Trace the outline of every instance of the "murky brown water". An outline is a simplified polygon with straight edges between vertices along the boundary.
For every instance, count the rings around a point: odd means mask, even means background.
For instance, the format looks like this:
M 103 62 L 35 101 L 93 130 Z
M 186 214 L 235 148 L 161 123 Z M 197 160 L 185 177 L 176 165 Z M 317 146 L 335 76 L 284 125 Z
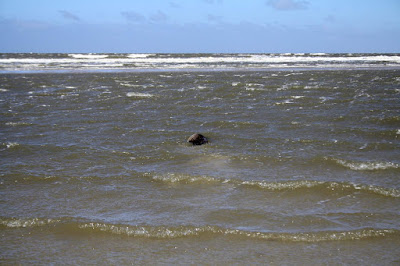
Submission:
M 13 73 L 0 75 L 0 192 L 1 228 L 0 261 L 5 264 L 93 264 L 101 263 L 118 264 L 138 263 L 197 264 L 265 263 L 284 264 L 399 264 L 400 228 L 400 70 L 298 70 L 281 71 L 187 71 L 55 73 Z M 210 138 L 210 144 L 190 147 L 185 140 L 196 131 Z

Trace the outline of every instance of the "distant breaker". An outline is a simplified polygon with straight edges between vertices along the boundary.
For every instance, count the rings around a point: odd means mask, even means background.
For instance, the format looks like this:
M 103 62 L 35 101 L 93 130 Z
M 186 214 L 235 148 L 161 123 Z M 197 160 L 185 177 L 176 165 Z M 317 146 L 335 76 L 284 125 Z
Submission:
M 125 54 L 121 53 L 113 54 L 99 54 L 95 53 L 83 54 L 23 54 L 3 53 L 0 59 L 0 73 L 15 73 L 31 71 L 51 71 L 73 72 L 77 70 L 82 70 L 90 72 L 105 71 L 111 72 L 113 69 L 115 72 L 124 71 L 140 72 L 144 70 L 151 70 L 198 71 L 199 69 L 210 70 L 251 70 L 255 71 L 264 70 L 283 70 L 314 69 L 318 70 L 349 69 L 400 69 L 400 54 L 325 54 L 321 53 L 287 54 Z
M 201 134 L 195 133 L 197 134 L 194 134 L 188 138 L 187 142 L 192 143 L 194 145 L 202 145 L 208 143 L 208 139 Z
M 101 59 L 108 58 L 108 55 L 106 54 L 94 54 L 91 53 L 87 54 L 69 54 L 67 55 L 76 59 Z

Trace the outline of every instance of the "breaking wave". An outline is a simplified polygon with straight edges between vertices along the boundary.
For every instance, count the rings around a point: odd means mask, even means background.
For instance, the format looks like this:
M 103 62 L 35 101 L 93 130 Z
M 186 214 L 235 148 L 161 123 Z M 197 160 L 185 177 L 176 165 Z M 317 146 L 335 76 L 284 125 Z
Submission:
M 127 95 L 127 97 L 145 98 L 149 98 L 154 96 L 154 95 L 147 93 L 130 92 L 129 92 L 125 95 Z
M 360 162 L 348 161 L 341 159 L 331 159 L 334 161 L 338 164 L 347 168 L 357 171 L 365 171 L 382 170 L 393 169 L 397 169 L 399 168 L 399 164 L 391 162 Z
M 237 186 L 249 187 L 272 191 L 296 190 L 305 189 L 315 189 L 319 190 L 323 189 L 329 191 L 345 191 L 348 193 L 353 193 L 357 191 L 362 191 L 372 193 L 383 196 L 392 197 L 400 197 L 400 190 L 392 188 L 386 188 L 373 185 L 359 184 L 355 184 L 347 182 L 332 182 L 308 180 L 287 181 L 279 182 L 255 181 L 247 181 L 235 179 L 222 179 L 206 176 L 199 176 L 184 174 L 169 173 L 164 175 L 156 175 L 152 176 L 152 180 L 168 183 L 179 183 L 183 184 L 198 183 L 210 183 L 231 184 Z
M 21 70 L 28 71 L 65 69 L 85 69 L 89 70 L 110 69 L 191 69 L 238 69 L 261 68 L 265 69 L 278 68 L 286 69 L 295 68 L 316 68 L 320 67 L 340 69 L 343 68 L 366 67 L 399 67 L 400 61 L 400 56 L 396 54 L 359 54 L 350 56 L 346 54 L 262 54 L 94 54 L 91 53 L 87 54 L 60 54 L 56 55 L 48 54 L 22 54 L 17 55 L 9 54 L 0 59 L 0 69 L 8 71 L 16 71 Z
M 21 122 L 6 122 L 5 125 L 8 126 L 16 127 L 19 126 L 27 126 L 31 125 L 31 123 Z
M 166 182 L 175 183 L 203 183 L 220 182 L 220 180 L 216 178 L 204 176 L 198 176 L 181 174 L 169 173 L 168 173 L 164 175 L 156 175 L 152 177 L 153 180 Z
M 156 227 L 142 227 L 118 226 L 99 223 L 91 223 L 80 225 L 79 228 L 96 230 L 116 234 L 121 234 L 136 237 L 145 237 L 149 238 L 166 239 L 186 237 L 197 236 L 204 234 L 235 236 L 239 236 L 258 239 L 299 242 L 311 242 L 332 241 L 357 240 L 374 237 L 382 237 L 394 234 L 399 234 L 398 230 L 382 229 L 371 229 L 373 228 L 350 231 L 320 232 L 292 233 L 262 232 L 246 231 L 244 230 L 223 228 L 215 226 L 205 226 L 197 227 L 191 226 L 169 227 L 164 226 Z
M 20 144 L 16 142 L 9 142 L 1 144 L 4 146 L 8 149 L 10 149 L 20 146 Z
M 69 218 L 61 219 L 41 219 L 35 218 L 29 219 L 7 218 L 0 218 L 0 225 L 10 228 L 20 228 L 45 227 L 51 225 L 56 231 L 58 227 L 64 232 L 74 232 L 85 231 L 91 233 L 106 233 L 126 236 L 130 237 L 160 239 L 171 239 L 189 237 L 197 237 L 203 235 L 219 236 L 217 235 L 243 237 L 264 240 L 286 241 L 293 242 L 311 242 L 334 241 L 359 240 L 371 238 L 380 238 L 388 236 L 400 234 L 399 230 L 389 229 L 367 228 L 345 231 L 319 231 L 295 233 L 289 232 L 274 232 L 250 231 L 232 228 L 225 228 L 211 225 L 199 226 L 188 226 L 184 225 L 178 226 L 139 226 L 112 224 L 95 222 L 72 222 Z
M 74 58 L 77 59 L 103 59 L 108 57 L 108 55 L 104 54 L 69 54 L 69 56 Z
M 58 223 L 62 220 L 47 219 L 33 218 L 29 219 L 9 218 L 0 218 L 0 225 L 11 228 L 24 228 L 33 227 L 44 226 L 52 224 Z

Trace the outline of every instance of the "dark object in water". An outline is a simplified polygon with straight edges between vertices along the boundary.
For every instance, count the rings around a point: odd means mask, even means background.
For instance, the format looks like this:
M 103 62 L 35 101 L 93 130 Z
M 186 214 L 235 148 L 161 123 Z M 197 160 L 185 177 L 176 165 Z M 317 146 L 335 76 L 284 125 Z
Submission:
M 197 134 L 194 134 L 188 138 L 187 142 L 189 142 L 193 144 L 194 145 L 201 145 L 207 143 L 208 143 L 208 142 L 207 138 L 200 134 L 196 133 Z

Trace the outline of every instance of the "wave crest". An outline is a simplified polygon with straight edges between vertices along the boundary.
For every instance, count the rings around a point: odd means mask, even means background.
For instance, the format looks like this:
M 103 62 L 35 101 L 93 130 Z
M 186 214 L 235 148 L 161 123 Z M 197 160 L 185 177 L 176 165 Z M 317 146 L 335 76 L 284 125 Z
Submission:
M 400 197 L 400 191 L 396 189 L 390 188 L 385 188 L 377 186 L 372 185 L 356 184 L 344 182 L 327 182 L 307 180 L 302 180 L 298 181 L 276 182 L 252 181 L 244 181 L 238 184 L 257 187 L 264 189 L 273 190 L 289 190 L 306 189 L 318 187 L 319 188 L 323 188 L 331 191 L 338 190 L 349 190 L 354 191 L 359 190 L 367 192 L 371 192 L 379 195 L 393 197 Z
M 274 182 L 256 181 L 243 181 L 239 183 L 241 185 L 252 186 L 270 190 L 292 190 L 306 188 L 311 188 L 320 185 L 324 184 L 324 182 L 308 180 L 300 180 L 298 181 Z
M 139 226 L 111 224 L 96 222 L 73 222 L 70 218 L 58 219 L 50 219 L 30 218 L 26 219 L 18 218 L 0 218 L 0 225 L 10 228 L 28 228 L 52 225 L 55 230 L 58 230 L 74 232 L 82 230 L 89 230 L 93 232 L 98 232 L 122 235 L 130 237 L 136 237 L 160 239 L 170 239 L 186 237 L 195 237 L 206 234 L 213 235 L 235 236 L 266 240 L 271 240 L 297 242 L 310 242 L 333 241 L 356 240 L 369 238 L 384 237 L 390 235 L 400 235 L 400 231 L 392 229 L 364 228 L 356 230 L 342 231 L 318 231 L 294 233 L 295 232 L 272 232 L 250 231 L 232 228 L 224 228 L 217 226 L 210 225 L 200 226 L 183 225 L 179 226 Z
M 128 97 L 146 98 L 149 98 L 154 96 L 154 95 L 147 93 L 130 92 L 129 92 L 125 95 Z
M 68 54 L 69 56 L 74 58 L 77 59 L 103 59 L 108 57 L 108 55 L 104 54 Z
M 399 168 L 399 164 L 391 162 L 358 162 L 348 161 L 341 159 L 333 159 L 336 163 L 352 170 L 359 171 L 367 171 L 382 170 L 393 169 L 397 169 Z
M 12 148 L 20 146 L 20 144 L 16 142 L 6 142 L 8 143 L 3 143 L 3 146 L 6 146 L 7 149 L 12 149 Z
M 197 176 L 185 174 L 181 174 L 170 173 L 163 175 L 156 175 L 152 177 L 153 180 L 158 181 L 173 183 L 202 183 L 219 182 L 219 179 L 213 178 L 214 177 L 202 176 Z
M 144 226 L 122 226 L 99 223 L 87 223 L 87 224 L 78 225 L 80 229 L 90 229 L 108 233 L 117 234 L 135 237 L 141 237 L 161 239 L 169 239 L 185 237 L 198 236 L 202 234 L 224 235 L 239 236 L 258 239 L 269 240 L 289 241 L 294 242 L 311 242 L 332 241 L 355 240 L 376 237 L 382 237 L 400 232 L 389 229 L 375 229 L 371 228 L 349 231 L 330 231 L 316 232 L 294 233 L 262 232 L 223 228 L 215 226 L 200 226 L 202 227 L 188 226 L 171 227 L 163 226 L 156 227 Z
M 44 226 L 60 222 L 60 220 L 48 219 L 33 218 L 29 219 L 11 218 L 0 218 L 0 225 L 11 228 L 24 228 L 31 227 Z
M 206 176 L 197 176 L 186 174 L 169 173 L 164 175 L 153 175 L 149 174 L 153 180 L 169 183 L 180 183 L 184 184 L 199 183 L 210 183 L 231 184 L 237 186 L 242 186 L 272 191 L 294 190 L 305 189 L 314 189 L 312 188 L 324 189 L 330 191 L 347 191 L 350 193 L 357 191 L 361 191 L 373 193 L 383 196 L 394 197 L 400 197 L 400 190 L 372 185 L 361 184 L 357 184 L 346 182 L 332 182 L 309 180 L 283 181 L 281 182 L 255 181 L 256 180 L 247 181 L 232 179 L 222 179 Z

